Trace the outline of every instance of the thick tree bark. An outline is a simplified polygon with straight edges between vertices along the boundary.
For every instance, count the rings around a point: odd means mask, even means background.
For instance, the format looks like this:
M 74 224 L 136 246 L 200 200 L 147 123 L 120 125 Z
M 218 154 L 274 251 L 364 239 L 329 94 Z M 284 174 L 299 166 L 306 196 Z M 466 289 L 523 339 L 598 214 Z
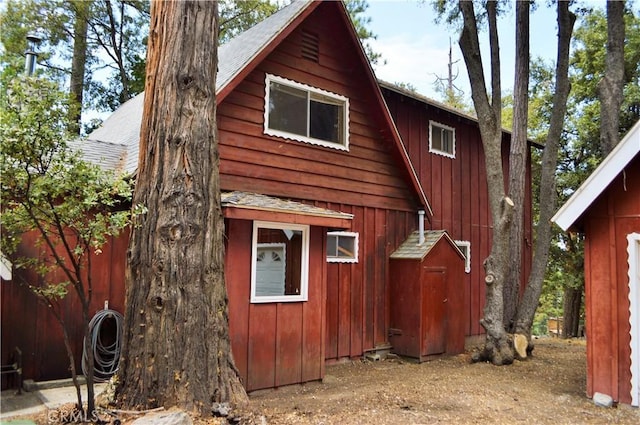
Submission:
M 147 206 L 148 212 L 133 230 L 128 255 L 124 345 L 117 398 L 127 408 L 151 408 L 159 406 L 174 406 L 208 415 L 215 403 L 246 403 L 246 396 L 232 358 L 229 334 L 227 297 L 224 276 L 224 225 L 220 207 L 219 160 L 217 139 L 215 87 L 217 60 L 217 2 L 201 1 L 152 2 L 144 111 L 141 134 L 138 176 L 133 203 Z
M 514 201 L 514 209 L 509 246 L 510 255 L 509 266 L 509 274 L 504 286 L 504 322 L 507 330 L 512 333 L 520 291 L 523 246 L 524 240 L 524 214 L 525 192 L 528 141 L 527 137 L 528 117 L 528 91 L 530 55 L 529 40 L 530 27 L 529 23 L 530 1 L 517 1 L 516 6 L 516 54 L 515 65 L 513 121 L 509 161 L 509 197 Z
M 74 34 L 74 41 L 72 63 L 70 82 L 70 94 L 77 104 L 78 108 L 71 122 L 71 126 L 70 131 L 74 134 L 80 134 L 81 124 L 81 113 L 83 100 L 84 80 L 86 67 L 87 47 L 88 14 L 91 7 L 91 2 L 84 0 L 73 0 L 73 6 L 75 11 Z
M 539 201 L 540 216 L 536 229 L 536 237 L 532 269 L 522 299 L 519 304 L 516 318 L 515 333 L 526 335 L 529 340 L 533 321 L 542 289 L 548 259 L 551 240 L 551 218 L 555 212 L 556 198 L 556 183 L 555 176 L 559 145 L 567 107 L 567 100 L 570 89 L 568 74 L 569 60 L 569 51 L 572 31 L 576 18 L 574 14 L 569 11 L 569 2 L 559 1 L 557 5 L 558 27 L 558 53 L 556 65 L 556 75 L 555 90 L 551 120 L 542 158 Z
M 612 151 L 619 141 L 619 115 L 623 98 L 624 76 L 624 52 L 625 30 L 624 16 L 625 0 L 608 0 L 607 5 L 607 16 L 608 38 L 604 78 L 598 84 L 598 92 L 601 103 L 601 120 L 600 143 L 603 157 Z
M 484 349 L 477 360 L 487 360 L 497 364 L 510 364 L 513 360 L 513 350 L 509 343 L 503 322 L 503 288 L 507 270 L 509 230 L 514 203 L 506 195 L 504 185 L 504 176 L 502 166 L 501 141 L 502 143 L 500 69 L 496 2 L 487 2 L 491 58 L 491 104 L 488 99 L 481 58 L 476 20 L 473 2 L 459 1 L 459 7 L 463 16 L 463 28 L 459 42 L 471 82 L 472 97 L 477 115 L 484 151 L 489 197 L 493 226 L 493 235 L 491 252 L 484 262 L 485 269 L 486 301 L 481 324 L 487 332 Z

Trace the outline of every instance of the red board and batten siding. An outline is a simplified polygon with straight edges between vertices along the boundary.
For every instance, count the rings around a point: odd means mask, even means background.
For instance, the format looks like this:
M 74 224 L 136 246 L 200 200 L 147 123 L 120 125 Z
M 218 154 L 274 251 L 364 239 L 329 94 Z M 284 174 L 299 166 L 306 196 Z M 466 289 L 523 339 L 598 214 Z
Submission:
M 324 374 L 324 354 L 322 341 L 324 333 L 325 276 L 326 271 L 324 238 L 321 227 L 312 227 L 310 237 L 308 302 L 287 303 L 250 303 L 252 224 L 251 220 L 226 220 L 227 234 L 232 235 L 227 240 L 225 260 L 225 270 L 229 303 L 230 334 L 234 359 L 246 389 L 250 391 L 321 379 Z
M 587 394 L 592 397 L 595 392 L 611 395 L 614 400 L 627 404 L 631 403 L 631 396 L 629 298 L 627 234 L 640 232 L 640 154 L 625 169 L 625 173 L 618 176 L 586 212 L 582 222 L 585 235 L 585 296 L 586 316 L 587 352 Z
M 485 297 L 484 275 L 482 263 L 490 253 L 492 233 L 491 215 L 489 204 L 483 148 L 477 123 L 465 118 L 395 91 L 383 88 L 385 98 L 421 183 L 433 207 L 433 217 L 429 227 L 434 230 L 447 230 L 454 240 L 471 241 L 471 271 L 463 276 L 467 309 L 466 336 L 478 335 L 484 332 L 479 322 L 482 316 Z M 455 128 L 455 159 L 429 152 L 429 120 Z M 523 262 L 522 285 L 525 284 L 531 265 L 531 177 L 529 156 L 527 160 L 526 180 L 525 223 L 523 246 Z M 504 167 L 508 167 L 508 137 L 503 142 Z
M 29 290 L 25 283 L 33 284 L 41 280 L 35 273 L 14 269 L 12 281 L 3 281 L 1 286 L 2 296 L 2 364 L 6 363 L 16 346 L 22 350 L 23 370 L 23 378 L 39 381 L 64 378 L 69 376 L 69 360 L 65 349 L 60 325 L 51 312 Z M 109 302 L 109 308 L 124 313 L 124 270 L 128 240 L 128 231 L 119 238 L 111 238 L 100 254 L 92 256 L 93 295 L 90 310 L 91 315 L 103 309 L 105 300 Z M 81 320 L 81 307 L 73 289 L 69 287 L 69 292 L 65 300 L 61 303 L 74 350 L 77 370 L 80 374 L 83 333 Z M 18 254 L 22 256 L 40 257 L 41 249 L 35 245 L 35 233 L 24 234 Z M 51 281 L 63 281 L 68 280 L 59 271 L 50 276 Z
M 337 5 L 323 4 L 254 70 L 224 98 L 218 108 L 221 166 L 221 186 L 223 190 L 238 190 L 288 198 L 322 207 L 355 214 L 350 231 L 359 232 L 359 262 L 355 264 L 326 264 L 327 283 L 326 322 L 322 328 L 326 342 L 325 357 L 329 359 L 360 356 L 366 351 L 388 342 L 389 311 L 388 257 L 416 226 L 417 197 L 412 191 L 390 140 L 384 138 L 381 129 L 385 128 L 380 108 L 364 75 L 368 71 L 343 41 L 349 37 L 343 24 L 327 9 Z M 264 135 L 264 116 L 265 77 L 267 73 L 345 96 L 349 99 L 349 152 Z M 300 58 L 302 30 L 318 35 L 320 56 L 318 63 Z M 252 305 L 252 312 L 259 309 Z

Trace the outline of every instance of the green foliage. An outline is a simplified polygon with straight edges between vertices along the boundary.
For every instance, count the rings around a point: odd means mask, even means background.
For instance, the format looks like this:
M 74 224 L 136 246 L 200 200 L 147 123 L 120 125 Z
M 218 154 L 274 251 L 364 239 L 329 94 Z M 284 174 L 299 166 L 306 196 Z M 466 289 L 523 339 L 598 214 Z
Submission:
M 31 269 L 41 276 L 40 283 L 29 282 L 34 292 L 43 297 L 61 298 L 66 294 L 66 286 L 70 284 L 85 296 L 91 285 L 91 276 L 82 272 L 90 263 L 90 256 L 99 254 L 110 236 L 116 236 L 131 223 L 132 212 L 129 207 L 132 194 L 132 182 L 82 160 L 78 153 L 68 147 L 67 123 L 71 105 L 66 96 L 57 90 L 55 84 L 38 78 L 17 78 L 9 85 L 3 87 L 5 95 L 1 98 L 0 119 L 0 160 L 2 211 L 0 222 L 2 227 L 1 244 L 3 254 L 16 256 L 21 236 L 27 232 L 36 232 L 38 245 L 45 254 L 38 257 L 14 257 L 15 267 Z M 47 281 L 52 272 L 62 270 L 67 282 Z M 141 213 L 139 208 L 133 214 Z
M 219 3 L 219 40 L 221 44 L 231 39 L 255 25 L 274 13 L 279 9 L 278 4 L 269 0 L 221 0 Z
M 375 39 L 378 37 L 367 28 L 371 21 L 371 17 L 365 16 L 364 15 L 369 6 L 368 2 L 365 0 L 345 0 L 345 4 L 346 8 L 349 13 L 357 34 L 363 46 L 368 59 L 373 64 L 377 64 L 381 61 L 385 63 L 380 53 L 375 52 L 368 41 L 371 39 Z

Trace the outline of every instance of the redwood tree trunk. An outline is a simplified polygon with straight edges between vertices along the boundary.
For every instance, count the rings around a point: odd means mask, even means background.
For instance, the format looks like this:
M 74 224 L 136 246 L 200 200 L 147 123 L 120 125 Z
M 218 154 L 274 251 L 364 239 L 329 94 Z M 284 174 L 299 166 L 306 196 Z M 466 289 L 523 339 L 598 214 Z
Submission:
M 217 61 L 217 2 L 201 1 L 152 2 L 144 109 L 137 180 L 133 203 L 147 206 L 148 212 L 133 230 L 128 253 L 124 346 L 117 394 L 119 402 L 127 408 L 177 407 L 210 415 L 212 404 L 220 402 L 245 403 L 246 396 L 232 358 L 229 335 L 227 297 L 224 278 L 223 225 L 220 200 L 215 88 Z

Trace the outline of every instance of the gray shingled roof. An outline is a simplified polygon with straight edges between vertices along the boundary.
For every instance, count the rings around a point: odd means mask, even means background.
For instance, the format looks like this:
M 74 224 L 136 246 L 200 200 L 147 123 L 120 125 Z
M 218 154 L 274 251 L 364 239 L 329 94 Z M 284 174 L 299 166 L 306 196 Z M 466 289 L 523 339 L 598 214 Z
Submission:
M 143 92 L 122 105 L 104 121 L 102 125 L 88 136 L 82 143 L 81 149 L 85 158 L 106 168 L 131 174 L 135 173 L 137 167 L 139 146 L 139 137 L 142 117 L 144 98 Z M 219 47 L 218 54 L 218 72 L 216 82 L 216 92 L 218 93 L 226 86 L 276 37 L 310 4 L 313 0 L 297 0 L 231 40 Z M 115 162 L 115 157 L 121 158 Z
M 259 194 L 236 191 L 232 192 L 225 192 L 221 193 L 221 202 L 223 207 L 245 208 L 255 210 L 290 213 L 320 217 L 327 217 L 352 220 L 353 214 L 341 212 L 309 205 L 289 200 Z
M 450 242 L 458 251 L 461 257 L 465 258 L 462 253 L 456 246 L 454 241 L 453 241 L 445 230 L 439 230 L 435 231 L 425 231 L 425 242 L 419 245 L 419 232 L 415 231 L 391 254 L 390 258 L 395 259 L 423 259 L 437 243 L 443 237 L 447 238 Z

